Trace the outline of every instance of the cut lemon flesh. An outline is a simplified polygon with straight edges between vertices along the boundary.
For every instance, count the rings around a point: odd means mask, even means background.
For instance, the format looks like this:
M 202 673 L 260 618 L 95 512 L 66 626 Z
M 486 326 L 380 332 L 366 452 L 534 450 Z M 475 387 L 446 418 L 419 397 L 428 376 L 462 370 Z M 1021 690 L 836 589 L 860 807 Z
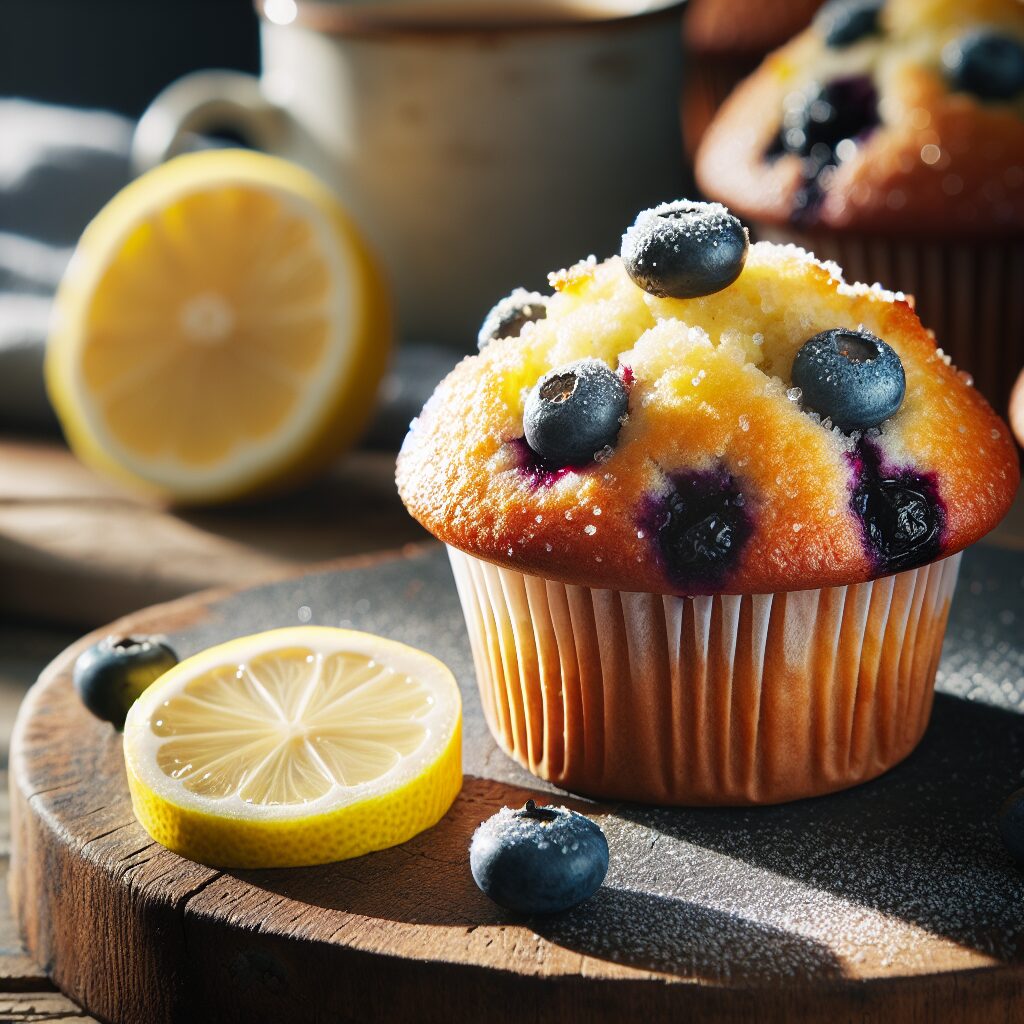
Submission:
M 390 347 L 390 320 L 382 286 L 359 235 L 332 194 L 310 174 L 282 160 L 246 151 L 222 150 L 178 157 L 132 183 L 104 208 L 85 231 L 58 292 L 46 361 L 47 387 L 71 445 L 84 461 L 187 504 L 221 500 L 283 486 L 322 467 L 355 439 L 369 415 Z
M 126 767 L 135 815 L 153 839 L 185 857 L 220 867 L 274 867 L 326 863 L 397 845 L 439 821 L 461 788 L 461 700 L 456 682 L 446 666 L 424 652 L 375 636 L 340 629 L 297 627 L 248 636 L 207 650 L 175 666 L 144 692 L 129 712 L 123 737 Z

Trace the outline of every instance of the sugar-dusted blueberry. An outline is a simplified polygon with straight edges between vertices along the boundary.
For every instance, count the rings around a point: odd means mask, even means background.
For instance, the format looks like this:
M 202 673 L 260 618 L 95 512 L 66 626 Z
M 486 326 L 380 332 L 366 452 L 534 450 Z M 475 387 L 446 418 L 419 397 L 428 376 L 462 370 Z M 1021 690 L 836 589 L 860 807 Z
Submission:
M 941 554 L 945 512 L 933 477 L 913 470 L 884 466 L 880 452 L 872 441 L 863 438 L 853 458 L 856 474 L 851 506 L 861 523 L 866 550 L 878 575 L 892 574 L 925 564 Z
M 630 278 L 644 291 L 659 297 L 690 298 L 719 292 L 735 281 L 743 269 L 749 245 L 748 233 L 739 220 L 720 204 L 680 200 L 643 211 L 623 236 L 621 256 Z
M 628 411 L 628 391 L 622 379 L 604 363 L 596 359 L 584 359 L 550 371 L 540 379 L 527 398 L 524 411 L 525 438 L 530 448 L 550 467 L 589 464 L 598 452 L 615 444 L 623 421 Z
M 79 697 L 92 714 L 121 728 L 132 704 L 148 686 L 177 663 L 177 655 L 166 643 L 155 637 L 125 637 L 109 636 L 89 648 L 76 659 L 73 671 L 73 682 Z
M 961 36 L 947 44 L 942 53 L 942 60 L 948 81 L 955 90 L 969 92 L 985 100 L 1010 100 L 1024 92 L 1024 42 L 991 28 L 978 28 Z
M 801 389 L 804 405 L 845 431 L 861 430 L 878 425 L 893 415 L 901 407 L 906 391 L 905 375 L 900 357 L 888 344 L 867 331 L 836 328 L 816 334 L 799 349 L 792 368 L 792 382 Z
M 537 292 L 531 292 L 518 287 L 512 293 L 501 300 L 488 312 L 478 333 L 478 349 L 482 350 L 493 341 L 498 339 L 519 337 L 523 329 L 526 325 L 546 318 L 548 298 Z
M 830 0 L 819 12 L 813 23 L 829 48 L 843 48 L 879 32 L 879 16 L 884 5 L 884 0 Z
M 564 807 L 538 806 L 529 799 L 523 809 L 504 808 L 480 825 L 473 836 L 470 848 L 470 865 L 474 881 L 488 897 L 503 907 L 521 913 L 550 913 L 567 909 L 590 897 L 600 886 L 607 872 L 609 861 L 608 845 L 600 827 L 585 816 Z
M 683 593 L 703 593 L 720 589 L 735 566 L 752 532 L 752 523 L 744 495 L 735 479 L 723 468 L 676 474 L 671 477 L 668 493 L 657 497 L 641 514 L 641 526 L 655 539 L 667 577 Z
M 998 824 L 1001 837 L 1005 847 L 1017 863 L 1024 868 L 1024 787 L 1012 793 L 1003 804 L 1000 811 Z

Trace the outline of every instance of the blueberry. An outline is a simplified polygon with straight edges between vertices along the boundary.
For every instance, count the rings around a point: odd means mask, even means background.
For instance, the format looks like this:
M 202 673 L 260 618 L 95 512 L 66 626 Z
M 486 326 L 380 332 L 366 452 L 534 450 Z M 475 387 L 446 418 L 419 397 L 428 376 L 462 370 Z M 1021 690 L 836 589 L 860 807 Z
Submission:
M 739 220 L 720 204 L 680 200 L 643 211 L 623 236 L 621 256 L 630 278 L 644 291 L 659 297 L 690 298 L 719 292 L 736 280 L 743 268 L 749 245 L 748 233 Z
M 819 169 L 837 161 L 836 149 L 840 142 L 861 137 L 879 124 L 877 91 L 871 77 L 863 75 L 856 75 L 833 80 L 804 94 L 801 100 L 786 110 L 781 133 L 781 145 L 786 152 L 812 158 Z
M 583 815 L 563 807 L 539 806 L 529 799 L 521 810 L 506 807 L 480 825 L 473 836 L 470 848 L 470 864 L 474 880 L 486 896 L 507 909 L 524 913 L 549 913 L 567 909 L 590 897 L 600 886 L 608 870 L 609 852 L 603 832 L 595 823 Z
M 1024 92 L 1024 42 L 989 28 L 981 28 L 965 34 L 947 45 L 942 52 L 942 61 L 949 81 L 954 89 L 969 92 L 985 100 L 1009 100 Z
M 546 318 L 548 298 L 537 292 L 530 292 L 518 287 L 509 295 L 498 302 L 487 315 L 478 333 L 478 349 L 482 351 L 491 342 L 498 339 L 519 337 L 524 327 L 528 324 Z
M 999 830 L 1003 843 L 1015 861 L 1024 868 L 1024 787 L 1012 793 L 1003 804 L 999 816 Z
M 792 369 L 792 382 L 801 389 L 804 405 L 845 431 L 860 430 L 876 426 L 896 413 L 903 401 L 906 387 L 904 370 L 899 357 L 890 346 L 867 331 L 835 328 L 820 333 L 804 343 L 797 354 Z
M 868 75 L 855 75 L 833 80 L 824 86 L 816 86 L 796 98 L 796 102 L 787 106 L 781 128 L 764 153 L 764 160 L 773 161 L 786 153 L 802 157 L 802 182 L 794 194 L 792 218 L 795 222 L 813 223 L 815 215 L 824 198 L 826 175 L 846 157 L 842 144 L 848 140 L 859 142 L 879 125 L 878 96 L 873 80 Z
M 667 496 L 659 497 L 642 518 L 642 523 L 655 539 L 669 578 L 679 590 L 691 593 L 717 589 L 724 584 L 752 533 L 752 525 L 744 496 L 733 477 L 722 468 L 708 471 L 677 474 L 671 478 L 671 489 Z
M 882 469 L 880 453 L 870 441 L 862 440 L 854 459 L 859 474 L 851 499 L 851 507 L 860 520 L 866 549 L 878 575 L 891 574 L 919 566 L 933 560 L 941 554 L 945 514 L 932 477 L 909 470 Z
M 540 379 L 527 398 L 524 411 L 525 438 L 530 448 L 551 468 L 569 465 L 583 465 L 592 462 L 596 454 L 615 443 L 623 420 L 628 410 L 628 391 L 622 380 L 602 362 L 596 359 L 584 359 L 551 371 Z
M 177 656 L 169 646 L 157 638 L 124 638 L 109 636 L 86 650 L 76 661 L 73 670 L 73 682 L 79 697 L 92 714 L 121 728 L 132 704 L 151 683 L 177 663 Z
M 884 5 L 884 0 L 829 0 L 815 18 L 815 26 L 823 37 L 827 46 L 831 48 L 844 48 L 870 35 L 878 33 L 879 27 L 879 15 Z

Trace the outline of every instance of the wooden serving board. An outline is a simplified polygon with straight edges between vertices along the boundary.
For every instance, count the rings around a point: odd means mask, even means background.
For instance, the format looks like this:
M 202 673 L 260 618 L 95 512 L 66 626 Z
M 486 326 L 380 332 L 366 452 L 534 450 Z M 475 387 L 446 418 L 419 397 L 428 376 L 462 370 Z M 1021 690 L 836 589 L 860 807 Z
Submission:
M 72 694 L 69 669 L 87 637 L 53 663 L 30 693 L 19 716 L 12 749 L 12 895 L 27 944 L 61 989 L 101 1019 L 136 1024 L 191 1022 L 553 1021 L 695 1020 L 721 1022 L 983 1022 L 1020 1020 L 1024 1014 L 1024 877 L 1000 846 L 994 821 L 1001 801 L 1019 783 L 1024 760 L 1024 642 L 1024 554 L 980 546 L 965 555 L 931 728 L 910 759 L 879 780 L 835 796 L 762 809 L 683 810 L 591 803 L 553 791 L 500 754 L 485 728 L 460 611 L 444 552 L 431 545 L 402 557 L 325 570 L 243 591 L 199 595 L 135 614 L 118 624 L 118 630 L 168 633 L 182 656 L 235 635 L 300 622 L 362 627 L 428 649 L 452 666 L 465 697 L 465 786 L 453 809 L 437 827 L 398 848 L 322 868 L 224 872 L 186 861 L 152 843 L 132 817 L 118 734 L 88 716 Z M 565 802 L 596 817 L 608 836 L 612 863 L 604 886 L 588 903 L 561 915 L 522 919 L 501 910 L 477 892 L 469 873 L 467 849 L 474 827 L 503 804 L 521 804 L 528 796 Z

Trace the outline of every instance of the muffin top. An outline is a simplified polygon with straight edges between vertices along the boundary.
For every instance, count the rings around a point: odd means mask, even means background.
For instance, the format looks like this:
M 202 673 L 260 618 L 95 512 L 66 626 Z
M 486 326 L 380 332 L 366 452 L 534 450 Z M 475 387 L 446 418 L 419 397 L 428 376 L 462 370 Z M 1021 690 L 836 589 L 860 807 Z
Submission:
M 771 224 L 817 225 L 889 236 L 909 231 L 917 237 L 999 237 L 1024 233 L 1024 4 L 1019 0 L 833 0 L 820 10 L 810 27 L 768 58 L 722 107 L 703 140 L 695 168 L 702 190 L 749 218 Z
M 622 255 L 599 263 L 592 258 L 550 276 L 552 296 L 517 291 L 486 323 L 479 354 L 464 359 L 439 386 L 406 437 L 398 462 L 398 488 L 410 512 L 435 536 L 459 549 L 531 574 L 596 587 L 669 594 L 764 593 L 858 583 L 920 565 L 962 549 L 992 528 L 1005 513 L 1019 480 L 1016 452 L 1007 427 L 942 352 L 902 295 L 844 281 L 840 270 L 791 245 L 749 244 L 740 223 L 721 206 L 680 202 L 644 212 L 624 238 Z

